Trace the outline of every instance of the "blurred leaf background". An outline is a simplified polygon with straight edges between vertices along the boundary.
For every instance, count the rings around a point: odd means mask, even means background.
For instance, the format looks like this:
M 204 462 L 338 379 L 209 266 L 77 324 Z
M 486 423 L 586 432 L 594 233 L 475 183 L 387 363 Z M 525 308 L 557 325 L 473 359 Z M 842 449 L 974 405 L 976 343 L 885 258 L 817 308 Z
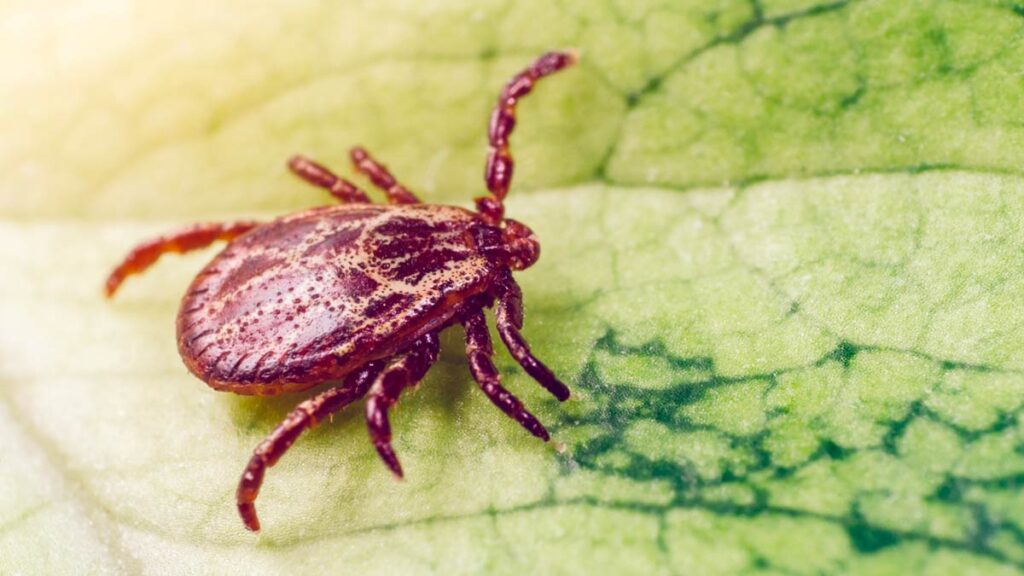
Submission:
M 362 2 L 14 2 L 0 4 L 0 545 L 0 572 L 19 574 L 347 573 L 368 574 L 611 574 L 1024 573 L 1023 255 L 1024 6 L 1002 1 L 625 0 Z M 519 165 L 508 211 L 540 234 L 544 253 L 537 267 L 521 274 L 533 347 L 574 387 L 575 399 L 558 406 L 503 355 L 506 381 L 553 430 L 555 445 L 540 445 L 490 405 L 467 376 L 458 328 L 447 333 L 442 358 L 419 390 L 404 396 L 392 419 L 408 480 L 396 484 L 375 458 L 357 408 L 303 437 L 267 478 L 259 503 L 265 529 L 258 537 L 243 531 L 232 504 L 235 482 L 252 448 L 303 396 L 254 399 L 213 392 L 186 372 L 176 354 L 173 329 L 178 299 L 191 277 L 214 251 L 165 260 L 108 304 L 99 297 L 103 276 L 136 241 L 186 222 L 284 214 L 330 200 L 285 173 L 284 160 L 299 151 L 349 174 L 346 149 L 364 144 L 428 201 L 466 204 L 481 190 L 486 118 L 503 81 L 545 50 L 579 48 L 581 65 L 547 80 L 521 107 L 513 147 Z

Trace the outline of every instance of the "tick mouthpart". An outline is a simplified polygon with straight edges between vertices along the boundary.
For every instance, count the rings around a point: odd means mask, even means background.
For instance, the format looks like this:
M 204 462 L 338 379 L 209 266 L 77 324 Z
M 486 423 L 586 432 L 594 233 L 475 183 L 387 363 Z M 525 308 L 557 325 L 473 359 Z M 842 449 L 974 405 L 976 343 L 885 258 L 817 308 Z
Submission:
M 540 251 L 540 243 L 533 231 L 527 226 L 513 219 L 506 219 L 501 227 L 485 223 L 472 227 L 469 233 L 470 241 L 477 251 L 493 262 L 502 265 L 506 265 L 513 270 L 523 270 L 533 265 L 539 257 Z
M 514 270 L 523 270 L 530 267 L 538 260 L 540 253 L 540 243 L 534 232 L 526 225 L 512 219 L 506 219 L 503 231 L 503 240 L 509 252 L 509 265 Z

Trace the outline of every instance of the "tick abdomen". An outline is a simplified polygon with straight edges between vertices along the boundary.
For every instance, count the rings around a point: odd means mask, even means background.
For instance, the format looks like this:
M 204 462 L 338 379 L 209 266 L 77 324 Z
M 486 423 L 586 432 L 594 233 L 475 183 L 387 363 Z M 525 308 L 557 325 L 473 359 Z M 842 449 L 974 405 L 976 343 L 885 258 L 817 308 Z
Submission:
M 200 272 L 184 297 L 178 321 L 178 347 L 188 368 L 213 387 L 244 394 L 274 394 L 305 389 L 327 380 L 337 379 L 368 361 L 393 355 L 398 347 L 447 323 L 458 310 L 457 303 L 487 289 L 496 267 L 475 249 L 470 229 L 484 225 L 476 214 L 453 206 L 355 204 L 319 208 L 277 219 L 236 238 Z

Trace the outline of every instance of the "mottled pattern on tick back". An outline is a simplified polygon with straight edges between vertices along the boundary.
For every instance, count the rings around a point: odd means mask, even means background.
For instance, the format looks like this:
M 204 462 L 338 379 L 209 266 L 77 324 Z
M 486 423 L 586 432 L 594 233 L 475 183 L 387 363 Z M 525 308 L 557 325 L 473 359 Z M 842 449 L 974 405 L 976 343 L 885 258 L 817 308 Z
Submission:
M 304 389 L 325 380 L 339 378 L 369 360 L 392 356 L 400 346 L 447 323 L 458 308 L 451 305 L 486 290 L 496 269 L 474 249 L 470 228 L 482 225 L 478 215 L 456 207 L 413 205 L 373 205 L 363 204 L 319 208 L 279 219 L 238 237 L 200 273 L 185 296 L 178 324 L 178 346 L 189 369 L 215 387 L 245 394 L 275 393 Z

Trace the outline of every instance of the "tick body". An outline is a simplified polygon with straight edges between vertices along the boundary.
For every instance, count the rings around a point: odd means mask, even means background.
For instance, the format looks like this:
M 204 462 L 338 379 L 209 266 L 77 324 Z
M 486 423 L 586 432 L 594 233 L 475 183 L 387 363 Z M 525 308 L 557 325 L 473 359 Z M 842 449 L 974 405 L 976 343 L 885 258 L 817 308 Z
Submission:
M 489 126 L 490 150 L 484 174 L 489 194 L 476 199 L 476 212 L 452 206 L 423 204 L 362 148 L 351 150 L 353 165 L 387 195 L 388 205 L 374 205 L 364 191 L 307 158 L 293 157 L 288 166 L 299 177 L 330 192 L 341 204 L 312 209 L 264 223 L 251 221 L 200 224 L 148 241 L 135 248 L 107 279 L 106 292 L 111 297 L 128 275 L 141 273 L 166 252 L 187 252 L 225 239 L 229 244 L 197 275 L 182 300 L 177 320 L 178 349 L 188 369 L 211 387 L 240 394 L 271 395 L 305 390 L 326 382 L 341 382 L 298 405 L 254 451 L 237 489 L 237 508 L 246 527 L 257 532 L 260 526 L 254 506 L 267 467 L 273 466 L 303 431 L 363 396 L 370 439 L 385 463 L 398 478 L 403 472 L 392 447 L 388 412 L 404 389 L 418 383 L 439 355 L 439 332 L 454 323 L 463 325 L 470 374 L 493 403 L 537 437 L 548 441 L 548 431 L 501 383 L 492 359 L 494 353 L 483 310 L 494 306 L 498 332 L 513 358 L 560 401 L 569 398 L 569 390 L 532 352 L 519 331 L 523 321 L 521 292 L 511 273 L 531 266 L 539 257 L 540 243 L 528 227 L 505 217 L 503 202 L 511 182 L 513 164 L 507 141 L 515 125 L 516 104 L 540 78 L 571 65 L 576 60 L 570 53 L 546 53 L 503 88 Z

